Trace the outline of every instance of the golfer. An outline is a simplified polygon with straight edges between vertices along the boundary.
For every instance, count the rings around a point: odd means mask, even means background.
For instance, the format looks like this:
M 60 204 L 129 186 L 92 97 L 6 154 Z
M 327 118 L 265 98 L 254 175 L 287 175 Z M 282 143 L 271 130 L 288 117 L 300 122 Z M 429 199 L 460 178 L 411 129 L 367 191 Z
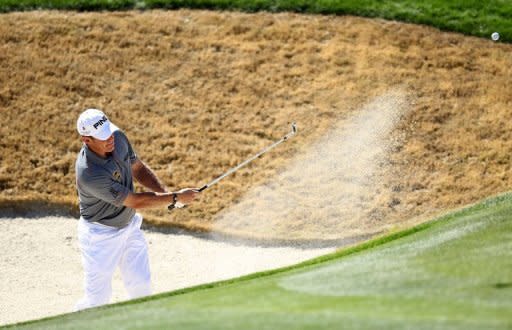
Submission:
M 151 281 L 146 241 L 141 230 L 142 216 L 135 211 L 141 208 L 162 207 L 179 202 L 185 204 L 192 202 L 198 193 L 197 189 L 184 189 L 178 192 L 168 192 L 149 167 L 138 158 L 125 134 L 112 124 L 102 111 L 95 109 L 87 109 L 78 117 L 77 128 L 83 144 L 76 161 L 76 183 L 79 197 L 80 219 L 78 225 L 78 236 L 85 276 L 84 282 L 85 296 L 75 305 L 75 311 L 109 303 L 112 291 L 111 284 L 114 271 L 119 265 L 125 287 L 131 299 L 151 294 Z M 151 192 L 134 192 L 133 178 Z

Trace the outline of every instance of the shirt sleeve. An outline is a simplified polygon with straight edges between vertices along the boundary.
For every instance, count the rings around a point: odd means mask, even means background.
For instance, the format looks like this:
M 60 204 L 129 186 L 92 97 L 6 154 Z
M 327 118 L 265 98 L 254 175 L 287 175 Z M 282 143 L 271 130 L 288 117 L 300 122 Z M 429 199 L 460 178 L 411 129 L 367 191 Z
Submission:
M 130 164 L 134 164 L 137 160 L 137 155 L 130 142 L 126 136 L 123 131 L 118 131 L 118 135 L 116 136 L 120 137 L 125 145 L 126 149 L 124 149 L 123 154 L 124 161 L 125 160 L 129 160 Z
M 128 147 L 128 152 L 130 163 L 133 164 L 135 163 L 137 159 L 137 155 L 134 150 L 131 144 L 128 139 L 126 139 Z
M 82 189 L 89 194 L 108 203 L 112 204 L 117 207 L 121 207 L 124 201 L 128 195 L 131 190 L 127 187 L 126 187 L 107 176 L 103 175 L 96 175 L 85 180 L 81 180 L 80 184 Z

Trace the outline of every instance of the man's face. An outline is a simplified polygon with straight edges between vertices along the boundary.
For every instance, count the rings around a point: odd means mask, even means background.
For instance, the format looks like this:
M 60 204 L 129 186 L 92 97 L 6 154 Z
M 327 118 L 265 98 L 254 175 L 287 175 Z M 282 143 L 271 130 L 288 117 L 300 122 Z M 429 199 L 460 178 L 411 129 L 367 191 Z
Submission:
M 89 136 L 85 137 L 82 138 L 83 142 L 86 143 L 89 148 L 94 152 L 99 155 L 104 157 L 109 153 L 113 152 L 115 146 L 114 135 L 112 134 L 108 139 L 103 141 Z

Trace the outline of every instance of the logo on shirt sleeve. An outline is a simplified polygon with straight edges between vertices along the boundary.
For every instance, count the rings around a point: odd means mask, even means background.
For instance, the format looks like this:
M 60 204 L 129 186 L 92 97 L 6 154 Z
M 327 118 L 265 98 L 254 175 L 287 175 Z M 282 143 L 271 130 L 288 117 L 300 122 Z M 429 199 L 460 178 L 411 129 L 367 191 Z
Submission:
M 115 170 L 112 175 L 113 179 L 118 182 L 121 182 L 121 173 L 117 170 Z

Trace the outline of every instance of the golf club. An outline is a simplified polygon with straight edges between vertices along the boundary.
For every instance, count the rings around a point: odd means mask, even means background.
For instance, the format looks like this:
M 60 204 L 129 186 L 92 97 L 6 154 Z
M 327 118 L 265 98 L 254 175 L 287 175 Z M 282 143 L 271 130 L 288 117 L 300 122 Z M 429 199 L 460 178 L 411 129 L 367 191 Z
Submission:
M 297 132 L 297 127 L 296 123 L 292 123 L 291 131 L 282 138 L 271 145 L 265 148 L 259 152 L 238 165 L 232 168 L 223 174 L 201 187 L 198 191 L 201 192 L 210 187 L 214 185 L 229 175 L 235 172 L 255 159 L 261 156 L 283 142 L 287 141 L 290 138 L 294 136 Z M 168 206 L 169 211 L 175 208 L 182 208 L 186 205 L 178 202 L 172 206 L 172 204 Z

